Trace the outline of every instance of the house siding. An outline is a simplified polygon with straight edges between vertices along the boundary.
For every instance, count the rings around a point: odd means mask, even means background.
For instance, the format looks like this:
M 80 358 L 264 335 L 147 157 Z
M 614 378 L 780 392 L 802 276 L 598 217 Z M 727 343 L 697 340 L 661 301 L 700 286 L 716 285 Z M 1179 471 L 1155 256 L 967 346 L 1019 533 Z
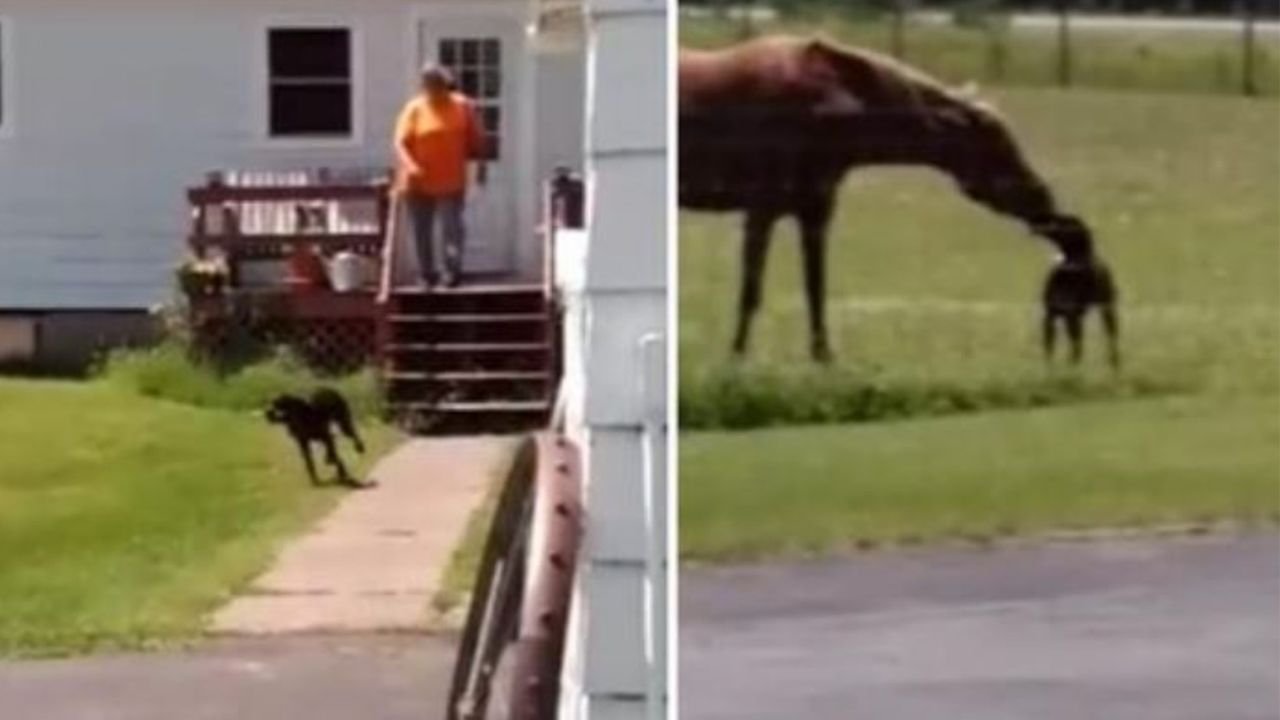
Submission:
M 212 169 L 285 170 L 332 166 L 389 166 L 389 137 L 394 118 L 414 82 L 411 8 L 429 8 L 439 3 L 398 0 L 211 0 L 174 3 L 169 0 L 99 0 L 93 3 L 60 3 L 47 0 L 8 0 L 2 14 L 10 20 L 11 86 L 7 95 L 13 132 L 0 138 L 0 309 L 144 308 L 170 298 L 172 265 L 185 253 L 185 188 L 200 181 Z M 269 22 L 328 22 L 350 26 L 355 30 L 357 126 L 355 140 L 338 142 L 266 141 L 264 31 Z M 467 5 L 510 9 L 519 18 L 525 3 L 513 1 Z M 520 264 L 535 264 L 526 250 Z
M 665 4 L 662 0 L 595 0 L 588 2 L 587 141 L 588 220 L 585 235 L 567 233 L 560 278 L 566 299 L 565 423 L 583 451 L 587 524 L 576 584 L 560 717 L 570 720 L 658 719 L 666 716 L 668 705 L 669 554 L 668 499 L 667 281 L 668 169 L 666 72 L 636 72 L 637 67 L 665 67 L 668 40 Z

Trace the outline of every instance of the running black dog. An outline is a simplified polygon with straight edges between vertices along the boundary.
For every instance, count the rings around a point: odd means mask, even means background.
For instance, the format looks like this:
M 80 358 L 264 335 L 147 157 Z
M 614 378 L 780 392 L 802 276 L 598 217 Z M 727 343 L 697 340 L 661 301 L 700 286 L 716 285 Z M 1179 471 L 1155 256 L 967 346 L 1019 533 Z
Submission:
M 264 414 L 269 422 L 283 425 L 297 444 L 312 484 L 319 484 L 311 453 L 311 442 L 319 443 L 324 447 L 326 460 L 338 473 L 338 481 L 347 484 L 358 484 L 344 465 L 336 449 L 332 426 L 336 427 L 350 439 L 358 452 L 364 453 L 364 445 L 355 428 L 348 403 L 341 395 L 332 389 L 324 388 L 317 390 L 308 400 L 287 394 L 275 397 Z

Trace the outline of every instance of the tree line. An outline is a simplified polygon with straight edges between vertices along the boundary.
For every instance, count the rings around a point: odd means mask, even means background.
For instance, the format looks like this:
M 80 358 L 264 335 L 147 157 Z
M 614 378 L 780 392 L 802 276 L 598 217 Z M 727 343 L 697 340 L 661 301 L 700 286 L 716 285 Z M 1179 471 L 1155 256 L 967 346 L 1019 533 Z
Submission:
M 1054 11 L 1065 9 L 1074 12 L 1233 16 L 1251 12 L 1259 16 L 1280 17 L 1280 0 L 680 0 L 682 5 L 723 6 L 732 5 L 784 6 L 788 8 L 841 9 L 852 11 L 882 11 L 894 9 L 900 5 L 915 9 L 980 9 L 994 11 Z

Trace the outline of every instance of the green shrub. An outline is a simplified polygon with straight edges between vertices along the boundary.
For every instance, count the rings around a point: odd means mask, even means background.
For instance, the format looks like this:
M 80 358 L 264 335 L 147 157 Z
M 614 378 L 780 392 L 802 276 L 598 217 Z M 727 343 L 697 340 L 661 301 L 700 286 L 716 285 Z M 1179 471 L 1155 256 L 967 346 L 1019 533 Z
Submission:
M 731 369 L 708 372 L 699 377 L 682 377 L 679 408 L 681 430 L 744 429 L 784 425 L 867 422 L 1007 409 L 1020 409 L 1085 402 L 1177 394 L 1191 390 L 1175 379 L 1117 376 L 1110 379 L 1053 373 L 1039 378 L 1026 377 L 992 378 L 981 381 L 959 382 L 878 378 L 845 371 L 799 374 Z
M 322 385 L 334 388 L 346 397 L 358 415 L 369 416 L 381 412 L 381 402 L 377 379 L 371 368 L 337 378 L 317 375 L 287 350 L 278 350 L 269 357 L 233 369 L 222 369 L 195 358 L 182 343 L 170 341 L 148 349 L 114 351 L 105 358 L 97 372 L 101 381 L 117 384 L 146 397 L 158 398 L 200 407 L 240 410 L 262 409 L 274 396 L 283 393 L 305 394 Z

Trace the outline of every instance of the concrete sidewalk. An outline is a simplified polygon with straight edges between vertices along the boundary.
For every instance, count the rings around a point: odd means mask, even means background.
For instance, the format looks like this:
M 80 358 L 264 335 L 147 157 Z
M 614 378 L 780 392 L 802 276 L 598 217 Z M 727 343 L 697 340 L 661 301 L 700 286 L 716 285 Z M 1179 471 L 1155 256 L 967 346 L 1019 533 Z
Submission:
M 430 602 L 471 514 L 481 503 L 489 487 L 511 456 L 515 443 L 507 437 L 411 439 L 381 460 L 371 472 L 372 489 L 353 492 L 309 533 L 287 545 L 271 569 L 253 583 L 248 592 L 216 613 L 211 628 L 214 633 L 260 635 L 317 632 L 350 632 L 424 630 L 440 619 L 430 617 Z

